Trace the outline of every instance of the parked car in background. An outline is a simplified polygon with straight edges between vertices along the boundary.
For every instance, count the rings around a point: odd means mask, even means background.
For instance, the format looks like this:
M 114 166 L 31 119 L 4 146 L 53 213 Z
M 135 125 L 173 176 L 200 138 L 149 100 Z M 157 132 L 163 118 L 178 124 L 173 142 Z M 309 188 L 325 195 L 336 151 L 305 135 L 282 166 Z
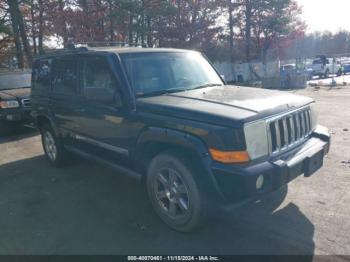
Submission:
M 350 60 L 346 60 L 348 61 L 343 61 L 342 64 L 343 69 L 343 73 L 346 74 L 350 73 Z
M 311 79 L 312 77 L 312 70 L 306 68 L 304 63 L 302 64 L 298 63 L 296 64 L 285 64 L 280 67 L 280 76 L 283 80 L 283 86 L 289 88 L 287 87 L 292 88 L 298 86 L 303 86 L 304 81 L 306 86 L 306 81 Z
M 59 51 L 39 57 L 33 64 L 32 114 L 41 133 L 43 146 L 47 159 L 51 165 L 56 167 L 64 165 L 70 152 L 108 166 L 142 181 L 147 189 L 150 201 L 155 211 L 163 221 L 175 230 L 187 232 L 196 228 L 219 206 L 253 198 L 258 198 L 267 193 L 285 188 L 290 181 L 303 174 L 307 178 L 322 167 L 324 158 L 330 148 L 330 136 L 327 129 L 317 124 L 314 102 L 311 98 L 283 92 L 226 85 L 221 77 L 201 53 L 187 50 L 152 48 L 102 48 L 94 47 Z
M 333 58 L 327 58 L 326 56 L 322 55 L 317 57 L 317 59 L 313 60 L 312 64 L 307 67 L 312 70 L 312 75 L 315 76 L 319 76 L 319 78 L 328 78 L 331 74 L 334 75 L 340 76 L 342 73 L 342 66 L 340 62 Z
M 30 111 L 30 97 L 31 75 L 31 71 L 4 71 L 0 73 L 0 130 L 10 127 L 16 127 L 20 125 L 26 124 L 31 122 Z

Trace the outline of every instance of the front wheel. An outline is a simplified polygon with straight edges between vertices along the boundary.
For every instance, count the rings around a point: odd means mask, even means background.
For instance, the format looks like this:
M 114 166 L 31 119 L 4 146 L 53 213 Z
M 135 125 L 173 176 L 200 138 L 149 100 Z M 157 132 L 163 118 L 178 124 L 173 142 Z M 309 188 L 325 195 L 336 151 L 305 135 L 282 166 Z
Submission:
M 193 171 L 184 160 L 172 153 L 163 153 L 156 156 L 151 162 L 148 169 L 147 180 L 147 189 L 151 203 L 156 212 L 163 221 L 172 228 L 178 231 L 185 232 L 189 232 L 201 225 L 204 219 L 205 215 L 204 199 L 200 190 L 200 186 L 195 177 Z

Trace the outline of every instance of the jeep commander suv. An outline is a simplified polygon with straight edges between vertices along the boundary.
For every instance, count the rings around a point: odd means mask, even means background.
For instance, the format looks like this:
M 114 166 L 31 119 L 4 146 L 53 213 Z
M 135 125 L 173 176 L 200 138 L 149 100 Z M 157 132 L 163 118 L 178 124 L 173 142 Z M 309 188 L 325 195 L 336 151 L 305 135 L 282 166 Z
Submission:
M 48 160 L 54 166 L 62 166 L 70 152 L 107 165 L 118 171 L 139 179 L 145 183 L 152 204 L 156 212 L 163 221 L 175 230 L 186 232 L 195 229 L 213 208 L 225 204 L 258 197 L 264 194 L 281 188 L 301 174 L 308 178 L 323 165 L 323 158 L 329 152 L 330 137 L 326 128 L 317 125 L 313 99 L 281 92 L 227 85 L 204 56 L 194 51 L 170 49 L 136 48 L 80 48 L 58 51 L 38 57 L 33 65 L 32 86 L 32 114 L 42 135 L 43 147 Z

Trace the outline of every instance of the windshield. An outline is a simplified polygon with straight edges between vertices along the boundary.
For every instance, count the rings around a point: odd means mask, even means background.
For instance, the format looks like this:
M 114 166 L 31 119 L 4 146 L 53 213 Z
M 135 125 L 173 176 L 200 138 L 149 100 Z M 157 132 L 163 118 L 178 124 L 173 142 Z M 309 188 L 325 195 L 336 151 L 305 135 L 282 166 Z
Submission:
M 163 53 L 136 53 L 122 54 L 121 57 L 126 70 L 127 75 L 132 86 L 135 92 L 136 96 L 156 95 L 164 93 L 191 90 L 204 87 L 224 84 L 216 72 L 208 62 L 201 54 L 194 52 L 165 52 Z

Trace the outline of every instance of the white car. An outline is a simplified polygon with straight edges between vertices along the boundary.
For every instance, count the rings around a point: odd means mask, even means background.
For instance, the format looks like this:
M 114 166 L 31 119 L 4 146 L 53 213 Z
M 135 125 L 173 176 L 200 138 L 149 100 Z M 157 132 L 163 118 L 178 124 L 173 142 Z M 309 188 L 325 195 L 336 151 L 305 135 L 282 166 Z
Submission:
M 335 59 L 331 58 L 327 58 L 324 56 L 319 56 L 317 59 L 313 60 L 312 64 L 311 64 L 308 68 L 312 70 L 312 75 L 315 76 L 317 75 L 321 78 L 328 78 L 330 74 L 335 74 L 339 77 L 342 73 L 342 67 L 340 62 Z

